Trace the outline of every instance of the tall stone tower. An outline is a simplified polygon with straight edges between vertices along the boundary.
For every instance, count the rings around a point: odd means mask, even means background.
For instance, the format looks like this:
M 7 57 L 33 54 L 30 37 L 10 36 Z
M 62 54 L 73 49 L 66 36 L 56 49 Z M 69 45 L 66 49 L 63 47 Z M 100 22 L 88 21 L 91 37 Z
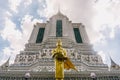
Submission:
M 54 62 L 52 58 L 51 50 L 56 47 L 56 43 L 58 39 L 61 39 L 63 44 L 63 48 L 65 48 L 67 52 L 67 56 L 69 57 L 72 62 L 76 67 L 78 71 L 79 72 L 77 72 L 73 70 L 65 70 L 65 76 L 64 80 L 92 80 L 91 78 L 93 78 L 93 80 L 116 80 L 120 80 L 120 66 L 118 65 L 111 59 L 111 71 L 108 70 L 108 66 L 107 65 L 103 63 L 101 56 L 100 56 L 92 49 L 92 45 L 90 43 L 86 32 L 85 27 L 82 23 L 73 23 L 64 15 L 60 12 L 56 13 L 58 14 L 52 16 L 46 23 L 36 23 L 34 26 L 32 33 L 28 42 L 25 46 L 25 49 L 18 54 L 15 59 L 14 64 L 10 65 L 9 66 L 9 61 L 10 57 L 1 67 L 0 65 L 0 80 L 24 80 L 28 78 L 30 78 L 30 80 L 55 80 L 54 72 L 55 72 Z
M 32 33 L 28 42 L 25 46 L 25 47 L 24 51 L 21 51 L 20 54 L 17 55 L 14 64 L 11 66 L 10 66 L 9 70 L 23 70 L 28 71 L 47 72 L 53 72 L 55 71 L 54 64 L 51 53 L 51 50 L 56 47 L 56 43 L 57 39 L 61 39 L 63 43 L 63 47 L 67 50 L 67 55 L 72 61 L 78 70 L 79 71 L 91 71 L 102 70 L 106 70 L 108 69 L 107 65 L 103 63 L 101 56 L 100 56 L 92 49 L 92 45 L 89 42 L 89 40 L 86 32 L 85 27 L 82 23 L 73 23 L 70 21 L 69 21 L 68 17 L 64 15 L 60 12 L 56 13 L 58 14 L 52 16 L 46 23 L 36 23 L 34 26 Z M 67 71 L 69 72 L 73 71 L 71 70 Z

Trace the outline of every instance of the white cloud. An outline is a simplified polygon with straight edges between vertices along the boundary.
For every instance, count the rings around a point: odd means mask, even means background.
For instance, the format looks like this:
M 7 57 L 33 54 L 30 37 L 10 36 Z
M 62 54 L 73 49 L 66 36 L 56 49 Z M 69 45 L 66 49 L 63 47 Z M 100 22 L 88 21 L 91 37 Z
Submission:
M 6 11 L 5 14 L 6 17 L 11 17 L 12 15 L 10 12 Z
M 7 61 L 7 60 L 11 55 L 13 51 L 11 51 L 13 50 L 9 48 L 11 47 L 5 47 L 1 53 L 0 51 L 0 56 L 2 56 L 0 61 L 0 65 L 1 65 Z M 13 61 L 12 60 L 12 62 L 13 62 Z
M 45 17 L 46 15 L 46 9 L 41 10 L 39 9 L 38 8 L 37 12 L 39 15 L 40 16 Z
M 112 29 L 111 33 L 110 31 L 110 38 L 114 38 L 115 36 L 115 29 Z
M 32 2 L 32 0 L 26 0 L 24 1 L 25 7 L 29 6 Z
M 9 6 L 12 11 L 18 13 L 18 7 L 21 6 L 22 8 L 26 8 L 28 6 L 32 3 L 32 0 L 9 0 Z M 24 4 L 24 7 L 20 5 L 21 3 Z
M 103 51 L 99 51 L 98 53 L 102 58 L 104 63 L 105 61 L 106 63 L 106 57 L 104 52 Z
M 1 34 L 2 38 L 9 41 L 10 45 L 9 47 L 5 47 L 3 50 L 3 54 L 6 56 L 4 56 L 5 60 L 8 56 L 10 56 L 11 54 L 14 59 L 16 57 L 13 57 L 14 56 L 20 52 L 20 51 L 24 49 L 26 43 L 27 43 L 30 36 L 31 32 L 33 28 L 33 24 L 37 22 L 41 22 L 42 20 L 33 19 L 32 21 L 33 16 L 27 15 L 25 15 L 22 19 L 21 23 L 21 27 L 22 31 L 21 31 L 16 28 L 16 24 L 11 21 L 12 20 L 6 17 L 5 22 L 5 26 L 3 30 L 1 30 Z M 13 58 L 11 62 L 12 64 L 14 60 Z
M 22 32 L 23 36 L 22 34 L 22 40 L 24 40 L 24 44 L 27 43 L 29 38 L 31 34 L 31 32 L 33 28 L 33 22 L 30 20 L 34 17 L 33 16 L 27 15 L 25 15 L 21 22 L 22 26 L 21 24 Z
M 98 32 L 99 35 L 100 33 L 100 31 L 106 29 L 104 28 L 109 27 L 111 29 L 110 36 L 112 38 L 114 38 L 114 34 L 115 32 L 114 31 L 116 30 L 114 30 L 116 26 L 120 24 L 119 22 L 120 20 L 120 14 L 119 16 L 120 12 L 120 8 L 119 10 L 120 4 L 120 0 L 118 3 L 118 0 L 117 1 L 113 0 L 112 1 L 108 0 L 99 0 L 98 3 L 95 4 L 94 7 L 96 15 L 94 17 L 92 21 L 93 27 L 94 30 Z M 108 25 L 109 26 L 104 26 L 104 25 Z
M 23 47 L 21 45 L 17 45 L 15 44 L 20 44 L 22 37 L 20 36 L 22 36 L 21 32 L 17 29 L 16 30 L 16 26 L 10 19 L 6 18 L 5 21 L 5 27 L 2 32 L 1 37 L 2 35 L 3 39 L 5 39 L 9 41 L 11 45 L 9 46 L 13 49 L 14 49 L 18 50 L 16 49 L 20 50 L 18 49 Z M 20 43 L 19 41 L 20 39 Z
M 12 58 L 10 62 L 13 63 L 15 56 L 15 55 L 20 53 L 20 51 L 24 49 L 26 43 L 27 43 L 33 28 L 33 24 L 35 24 L 37 22 L 43 22 L 43 20 L 39 19 L 35 19 L 33 18 L 37 15 L 30 16 L 32 15 L 28 15 L 32 13 L 30 11 L 34 9 L 29 9 L 29 6 L 26 10 L 25 8 L 26 11 L 23 12 L 25 13 L 18 11 L 21 3 L 24 5 L 24 8 L 30 5 L 31 3 L 32 5 L 32 0 L 25 0 L 27 1 L 19 0 L 9 0 L 9 4 L 8 4 L 11 10 L 14 12 L 18 13 L 18 15 L 16 14 L 17 15 L 12 15 L 15 13 L 10 13 L 10 11 L 3 12 L 6 14 L 3 16 L 4 20 L 4 26 L 3 24 L 4 28 L 1 30 L 0 31 L 0 35 L 3 39 L 8 41 L 9 42 L 9 46 L 5 47 L 4 48 L 1 53 L 1 56 L 3 53 L 3 57 L 0 61 L 1 63 L 1 60 L 5 61 L 8 57 L 9 56 L 11 55 Z M 45 10 L 43 9 L 41 13 L 40 11 L 39 14 L 44 14 L 46 12 L 43 12 Z M 20 19 L 21 21 L 20 23 L 22 24 L 17 23 L 17 20 Z M 35 4 L 34 6 L 30 6 L 30 8 L 33 7 L 35 7 Z M 37 9 L 39 10 L 42 8 L 40 7 Z M 20 7 L 23 8 L 23 6 Z M 17 16 L 18 19 L 16 19 Z M 19 29 L 17 28 L 20 27 Z M 27 11 L 28 9 L 28 13 Z M 41 15 L 43 16 L 45 15 Z M 44 6 L 45 8 L 45 5 Z
M 109 67 L 111 65 L 110 56 L 108 53 L 109 52 L 99 51 L 98 54 L 102 57 L 103 63 L 108 65 Z
M 46 10 L 46 17 L 49 18 L 54 14 L 56 13 L 56 9 L 58 5 L 56 4 L 58 4 L 57 1 L 59 0 L 46 0 L 47 7 Z
M 12 48 L 11 50 L 10 47 L 6 47 L 3 49 L 3 53 L 7 56 L 10 56 L 12 52 Z
M 14 54 L 18 54 L 20 50 L 21 50 L 25 47 L 22 45 L 26 44 L 24 42 L 24 38 L 21 36 L 25 35 L 23 34 L 17 29 L 16 30 L 16 25 L 8 18 L 6 18 L 5 21 L 5 27 L 2 31 L 2 32 L 1 36 L 4 37 L 2 38 L 9 41 L 10 45 L 9 47 L 5 47 L 3 50 L 3 54 L 7 56 L 7 55 Z
M 4 59 L 0 60 L 0 66 L 6 62 L 6 61 L 7 60 Z
M 1 36 L 5 39 L 7 39 L 8 36 L 12 37 L 9 35 L 14 35 L 14 30 L 16 26 L 10 19 L 6 18 L 5 19 L 5 27 L 3 31 L 2 32 L 3 35 Z
M 120 8 L 119 10 L 120 4 L 120 0 L 118 3 L 118 0 L 117 1 L 113 0 L 99 0 L 94 6 L 93 8 L 95 9 L 95 13 L 96 13 L 94 16 L 93 21 L 92 19 L 93 28 L 96 33 L 96 35 L 102 35 L 102 37 L 100 37 L 102 38 L 96 36 L 95 38 L 97 38 L 95 39 L 99 38 L 101 39 L 95 40 L 97 41 L 92 40 L 92 43 L 99 46 L 96 46 L 95 49 L 97 48 L 99 50 L 103 49 L 103 53 L 106 55 L 108 54 L 105 52 L 109 51 L 111 52 L 112 50 L 113 55 L 114 53 L 114 57 L 115 57 L 119 56 L 118 52 L 115 51 L 118 49 L 118 46 L 115 46 L 114 45 L 117 43 L 120 44 L 117 41 L 119 40 L 115 39 L 115 36 L 118 35 L 114 33 L 116 33 L 115 30 L 116 32 L 115 28 L 120 26 L 119 20 L 120 22 Z M 107 62 L 110 60 L 107 57 L 109 56 L 105 56 L 106 60 L 105 62 Z M 111 45 L 112 47 L 113 45 L 114 47 L 111 49 Z M 115 41 L 116 43 L 112 42 L 113 41 Z M 100 44 L 98 45 L 98 42 Z M 119 63 L 119 62 L 120 61 L 116 62 Z M 107 34 L 104 34 L 105 33 Z
M 23 0 L 9 0 L 10 5 L 9 3 L 9 5 L 11 10 L 12 10 L 17 13 L 17 7 L 21 4 L 19 3 Z

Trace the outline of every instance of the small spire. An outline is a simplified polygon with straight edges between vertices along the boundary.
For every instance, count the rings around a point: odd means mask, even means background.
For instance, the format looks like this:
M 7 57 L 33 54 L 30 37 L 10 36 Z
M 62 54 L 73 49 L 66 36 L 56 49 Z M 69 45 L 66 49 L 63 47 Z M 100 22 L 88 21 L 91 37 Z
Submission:
M 58 3 L 58 13 L 61 13 L 60 8 L 60 3 Z
M 0 66 L 2 70 L 7 70 L 9 66 L 9 64 L 10 56 L 7 61 L 2 65 Z
M 113 67 L 117 65 L 112 59 L 110 56 L 111 66 L 112 67 Z
M 110 55 L 109 53 L 109 55 L 111 63 L 111 68 L 115 68 L 118 69 L 119 67 L 119 65 L 114 62 Z

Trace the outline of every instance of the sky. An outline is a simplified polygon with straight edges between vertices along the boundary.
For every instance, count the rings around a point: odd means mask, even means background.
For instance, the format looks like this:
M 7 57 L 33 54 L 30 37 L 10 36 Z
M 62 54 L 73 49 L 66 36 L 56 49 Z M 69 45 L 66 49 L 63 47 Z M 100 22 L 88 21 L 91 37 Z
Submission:
M 120 40 L 119 42 L 120 36 L 120 0 L 0 0 L 0 65 L 2 65 L 10 56 L 10 63 L 12 64 L 14 61 L 16 54 L 18 54 L 21 52 L 20 51 L 24 50 L 25 46 L 25 45 L 28 41 L 33 28 L 33 25 L 37 22 L 46 22 L 50 17 L 58 12 L 58 9 L 65 15 L 73 22 L 78 22 L 83 23 L 84 26 L 85 24 L 86 30 L 87 32 L 89 37 L 90 43 L 91 44 L 93 45 L 93 49 L 100 55 L 101 55 L 104 62 L 105 63 L 109 65 L 110 65 L 110 56 L 113 60 L 113 61 L 120 65 L 120 52 L 119 54 L 120 46 Z

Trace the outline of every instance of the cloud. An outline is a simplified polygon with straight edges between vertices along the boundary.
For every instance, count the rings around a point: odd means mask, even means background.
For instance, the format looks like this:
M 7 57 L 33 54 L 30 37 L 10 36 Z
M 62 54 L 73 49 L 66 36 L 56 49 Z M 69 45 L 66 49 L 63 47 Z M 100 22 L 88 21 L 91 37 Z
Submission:
M 103 51 L 99 51 L 98 53 L 102 58 L 104 63 L 106 63 L 106 60 L 105 57 L 106 59 L 105 54 Z
M 25 8 L 31 4 L 32 2 L 32 0 L 9 0 L 8 3 L 9 1 L 9 6 L 12 11 L 16 13 L 18 13 L 19 9 L 18 9 L 20 6 Z M 24 6 L 21 6 L 22 3 Z
M 9 0 L 9 6 L 11 10 L 17 13 L 17 9 L 20 4 L 20 2 L 23 0 Z
M 24 48 L 26 43 L 28 43 L 28 40 L 30 36 L 31 32 L 33 28 L 33 24 L 37 22 L 41 22 L 41 20 L 34 19 L 32 20 L 33 17 L 29 15 L 25 15 L 23 19 L 22 17 L 21 25 L 22 33 L 20 30 L 16 29 L 16 25 L 9 19 L 6 19 L 6 25 L 4 29 L 3 28 L 2 33 L 1 35 L 4 40 L 8 40 L 10 42 L 10 46 L 6 47 L 2 50 L 1 55 L 3 55 L 2 60 L 1 64 L 6 61 L 6 59 L 10 56 L 11 56 L 11 60 L 10 63 L 13 63 L 15 58 L 16 54 L 19 54 L 21 50 L 22 51 Z M 9 24 L 9 28 L 8 26 Z
M 7 8 L 3 7 L 2 12 L 3 13 L 0 13 L 1 14 L 2 14 L 1 19 L 0 17 L 1 22 L 0 22 L 1 24 L 0 25 L 4 27 L 2 29 L 1 27 L 0 34 L 0 41 L 7 42 L 10 44 L 5 46 L 4 46 L 1 48 L 0 49 L 1 53 L 0 51 L 0 63 L 1 65 L 3 61 L 4 63 L 6 59 L 7 61 L 7 59 L 11 54 L 11 61 L 9 62 L 13 63 L 16 54 L 19 54 L 20 51 L 24 49 L 26 43 L 28 43 L 28 40 L 30 36 L 31 32 L 33 28 L 33 24 L 35 24 L 37 22 L 43 22 L 45 20 L 44 15 L 38 15 L 40 14 L 44 14 L 45 12 L 44 13 L 45 4 L 44 0 L 35 1 L 33 0 L 29 0 L 23 1 L 25 0 L 18 0 L 20 1 L 16 0 L 15 1 L 13 0 L 9 0 L 7 4 L 8 6 Z M 43 11 L 41 13 L 39 10 Z M 38 10 L 39 12 L 38 14 Z M 40 4 L 41 3 L 43 4 Z
M 16 29 L 16 26 L 10 19 L 6 18 L 5 23 L 5 27 L 3 31 L 2 30 L 2 35 L 0 36 L 4 37 L 2 38 L 9 41 L 10 43 L 11 41 L 12 46 L 11 44 L 11 48 L 14 48 L 12 49 L 17 48 L 14 46 L 18 46 L 14 44 L 19 43 L 17 41 L 21 39 L 21 35 L 22 35 L 19 30 Z M 19 36 L 19 37 L 18 38 L 18 36 Z M 16 40 L 16 41 L 15 42 L 15 40 Z
M 32 2 L 32 0 L 25 0 L 24 5 L 25 3 L 25 7 L 29 6 Z
M 16 25 L 9 19 L 7 17 L 5 23 L 5 27 L 2 31 L 2 34 L 1 35 L 4 40 L 8 40 L 10 42 L 10 46 L 9 47 L 5 47 L 3 50 L 3 54 L 6 55 L 4 57 L 5 59 L 12 54 L 13 55 L 15 55 L 19 53 L 19 51 L 24 49 L 24 45 L 27 43 L 28 39 L 30 36 L 33 26 L 33 24 L 31 20 L 31 16 L 26 15 L 24 18 L 23 17 L 21 28 L 22 26 L 22 33 L 20 30 L 16 29 Z
M 101 34 L 104 35 L 104 39 L 101 39 L 103 40 L 95 43 L 97 44 L 94 44 L 94 48 L 98 51 L 102 51 L 101 50 L 104 52 L 106 59 L 105 57 L 106 61 L 109 60 L 107 57 L 111 56 L 114 61 L 119 64 L 120 61 L 119 60 L 120 56 L 119 53 L 120 41 L 119 43 L 120 35 L 119 37 L 120 32 L 118 31 L 120 31 L 120 27 L 117 27 L 117 26 L 113 29 L 114 31 L 114 39 L 113 37 L 111 38 L 110 34 L 112 29 L 109 27 L 105 27 L 107 28 L 103 30 L 102 29 Z M 103 41 L 104 43 L 105 44 L 102 43 Z
M 111 30 L 110 34 L 111 38 L 113 37 L 114 39 L 114 32 L 115 34 L 114 29 L 117 25 L 120 25 L 119 20 L 120 22 L 120 15 L 119 17 L 120 12 L 120 8 L 119 10 L 120 4 L 119 6 L 120 2 L 119 0 L 119 2 L 114 0 L 110 1 L 111 0 L 104 0 L 106 1 L 102 0 L 100 0 L 92 7 L 95 9 L 95 13 L 96 13 L 94 16 L 93 21 L 92 19 L 93 28 L 99 35 L 100 33 L 100 31 L 106 29 L 104 28 L 109 27 Z
M 4 10 L 8 9 L 8 7 L 9 1 L 7 0 L 1 0 L 0 3 L 0 10 Z
M 21 39 L 21 35 L 22 35 L 20 31 L 16 29 L 16 26 L 10 19 L 6 18 L 5 21 L 5 26 L 1 33 L 1 35 L 3 39 L 8 41 L 10 44 L 10 46 L 6 47 L 5 46 L 1 53 L 1 55 L 3 55 L 2 59 L 5 60 L 12 54 L 18 54 L 18 49 L 19 51 L 21 47 L 22 48 L 21 44 L 20 43 L 21 41 L 19 43 L 20 38 Z M 17 51 L 17 53 L 13 53 L 16 52 Z
M 96 35 L 99 35 L 95 37 L 96 39 L 96 40 L 92 40 L 91 42 L 93 43 L 95 51 L 96 50 L 101 51 L 101 50 L 103 51 L 107 60 L 108 60 L 107 57 L 109 56 L 108 53 L 112 54 L 110 55 L 114 57 L 112 58 L 117 61 L 116 62 L 119 63 L 120 61 L 118 61 L 116 59 L 120 58 L 120 57 L 118 53 L 119 52 L 118 50 L 120 46 L 119 45 L 119 40 L 118 42 L 119 37 L 118 35 L 120 28 L 119 30 L 120 25 L 119 20 L 120 22 L 120 8 L 119 10 L 120 5 L 120 1 L 118 0 L 104 0 L 106 1 L 102 0 L 100 0 L 92 7 L 95 9 L 95 13 L 96 13 L 94 16 L 93 21 L 92 19 L 93 28 L 96 33 Z M 98 41 L 97 38 L 98 38 L 99 38 Z M 101 35 L 102 37 L 99 36 Z

